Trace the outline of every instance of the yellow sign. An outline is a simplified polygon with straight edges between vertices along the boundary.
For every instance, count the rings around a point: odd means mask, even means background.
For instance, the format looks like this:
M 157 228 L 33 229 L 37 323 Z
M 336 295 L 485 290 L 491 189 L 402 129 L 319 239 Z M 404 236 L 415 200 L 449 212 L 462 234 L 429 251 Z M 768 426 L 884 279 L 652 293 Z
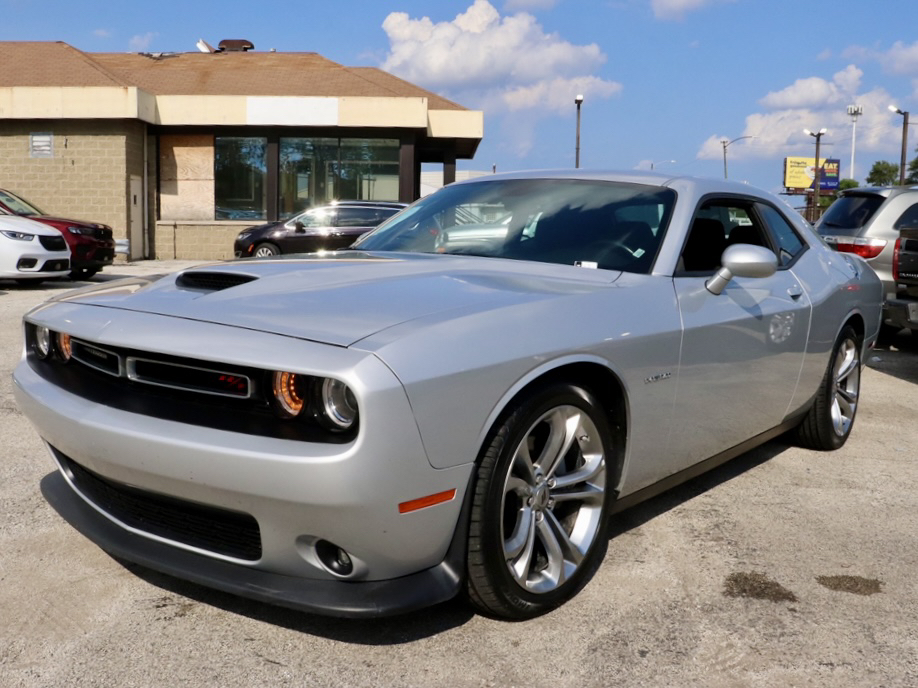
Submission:
M 802 157 L 786 157 L 784 171 L 784 188 L 802 190 L 811 188 L 815 179 L 814 158 Z M 834 159 L 820 158 L 820 166 L 823 170 L 820 181 L 820 188 L 824 190 L 837 188 L 838 184 L 839 170 L 838 160 Z

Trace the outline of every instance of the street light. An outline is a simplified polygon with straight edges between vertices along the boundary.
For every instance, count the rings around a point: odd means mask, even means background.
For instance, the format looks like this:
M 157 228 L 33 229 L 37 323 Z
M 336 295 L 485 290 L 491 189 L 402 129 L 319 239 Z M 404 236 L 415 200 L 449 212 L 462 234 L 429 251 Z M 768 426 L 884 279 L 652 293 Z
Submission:
M 909 118 L 909 112 L 900 109 L 894 105 L 889 105 L 889 110 L 903 116 L 902 145 L 901 151 L 900 174 L 899 184 L 904 186 L 906 173 L 905 174 L 907 153 L 907 142 Z
M 856 132 L 856 124 L 858 117 L 863 114 L 863 107 L 859 105 L 849 105 L 847 108 L 847 113 L 852 119 L 852 133 L 851 156 L 849 179 L 855 179 L 855 154 Z
M 811 222 L 815 223 L 818 219 L 821 176 L 820 157 L 820 147 L 821 137 L 827 133 L 827 128 L 822 128 L 817 132 L 813 132 L 808 129 L 803 129 L 804 133 L 814 137 L 816 140 L 814 175 L 813 208 L 811 214 Z
M 727 161 L 727 150 L 728 146 L 737 141 L 744 139 L 757 138 L 754 136 L 750 136 L 741 136 L 729 141 L 725 139 L 721 140 L 723 148 L 724 177 L 726 179 L 728 178 Z
M 670 159 L 671 160 L 663 160 L 655 162 L 652 161 L 650 167 L 651 170 L 654 170 L 655 166 L 659 164 L 666 163 L 674 164 L 678 161 L 674 160 Z
M 581 118 L 581 108 L 584 98 L 583 94 L 577 94 L 575 97 L 575 101 L 577 113 L 576 126 L 576 137 L 575 160 L 575 168 L 580 168 L 580 140 Z

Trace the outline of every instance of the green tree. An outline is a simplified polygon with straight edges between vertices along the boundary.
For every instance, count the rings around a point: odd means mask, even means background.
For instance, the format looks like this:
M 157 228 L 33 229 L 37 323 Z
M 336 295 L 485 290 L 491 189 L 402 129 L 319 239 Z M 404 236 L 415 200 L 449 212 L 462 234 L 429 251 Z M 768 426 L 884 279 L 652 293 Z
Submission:
M 866 178 L 867 183 L 876 186 L 890 186 L 898 183 L 899 175 L 899 165 L 884 161 L 876 161 L 870 171 Z
M 906 183 L 909 184 L 918 184 L 918 156 L 909 163 L 907 170 Z
M 848 178 L 840 179 L 839 186 L 839 190 L 844 190 L 854 188 L 858 188 L 859 184 L 856 180 Z

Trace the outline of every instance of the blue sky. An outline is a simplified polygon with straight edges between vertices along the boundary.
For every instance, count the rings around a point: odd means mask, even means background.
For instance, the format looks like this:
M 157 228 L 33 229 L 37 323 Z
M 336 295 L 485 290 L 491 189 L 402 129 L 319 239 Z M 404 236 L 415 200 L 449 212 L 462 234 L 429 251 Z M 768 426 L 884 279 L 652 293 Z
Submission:
M 119 1 L 0 0 L 5 20 L 0 28 L 0 40 L 62 40 L 86 52 L 193 51 L 198 38 L 215 45 L 223 38 L 249 38 L 258 50 L 313 51 L 347 66 L 378 66 L 485 114 L 485 136 L 474 161 L 459 161 L 459 169 L 504 170 L 573 167 L 575 143 L 575 94 L 582 93 L 581 165 L 588 168 L 647 169 L 714 177 L 723 176 L 723 140 L 750 135 L 727 148 L 729 177 L 775 191 L 781 187 L 784 156 L 814 155 L 813 141 L 802 128 L 829 130 L 822 140 L 822 155 L 841 159 L 842 177 L 849 177 L 853 126 L 845 107 L 857 103 L 865 109 L 857 123 L 855 178 L 862 182 L 874 160 L 899 161 L 903 117 L 887 110 L 889 103 L 913 113 L 908 159 L 915 158 L 918 133 L 918 0 L 885 0 L 880 3 L 803 3 L 786 0 L 457 0 L 342 0 L 338 2 L 163 0 L 149 4 Z

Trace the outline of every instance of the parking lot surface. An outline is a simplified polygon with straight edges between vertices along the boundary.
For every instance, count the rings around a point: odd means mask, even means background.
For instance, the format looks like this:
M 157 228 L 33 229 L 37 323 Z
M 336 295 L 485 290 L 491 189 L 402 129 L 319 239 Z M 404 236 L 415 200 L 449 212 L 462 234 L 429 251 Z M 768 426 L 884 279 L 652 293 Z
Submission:
M 374 621 L 349 621 L 306 615 L 226 595 L 115 560 L 67 525 L 42 499 L 41 484 L 53 465 L 37 434 L 14 406 L 10 373 L 22 353 L 20 318 L 31 306 L 82 283 L 58 282 L 32 288 L 0 281 L 0 594 L 0 686 L 469 686 L 589 687 L 610 686 L 918 686 L 918 451 L 918 337 L 904 333 L 869 355 L 854 434 L 844 448 L 831 454 L 802 450 L 777 440 L 739 457 L 718 469 L 616 517 L 605 562 L 587 589 L 560 610 L 531 621 L 510 624 L 475 615 L 460 600 L 414 614 Z M 111 266 L 92 281 L 181 270 L 191 262 L 150 261 Z

